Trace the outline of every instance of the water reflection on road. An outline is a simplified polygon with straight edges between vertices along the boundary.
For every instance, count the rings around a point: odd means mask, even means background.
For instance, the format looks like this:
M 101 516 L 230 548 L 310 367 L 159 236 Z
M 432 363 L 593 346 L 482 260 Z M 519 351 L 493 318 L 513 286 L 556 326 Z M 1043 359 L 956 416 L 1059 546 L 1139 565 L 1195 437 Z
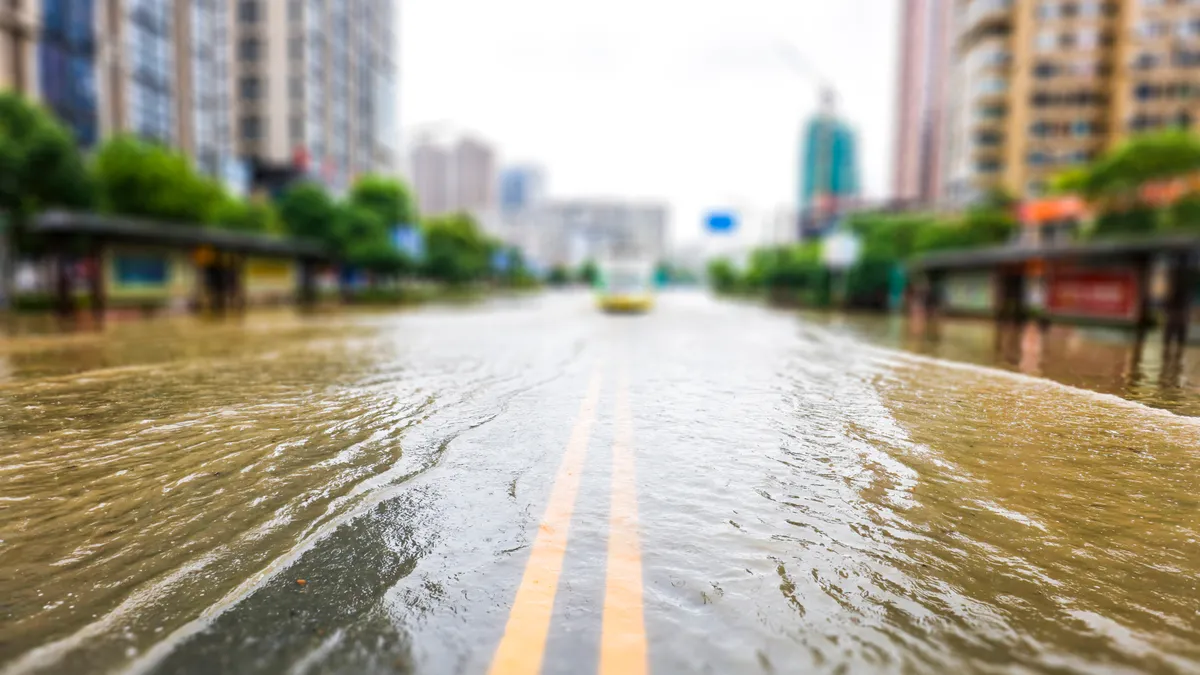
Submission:
M 1069 385 L 1110 394 L 1192 416 L 1200 416 L 1200 341 L 1183 348 L 1165 345 L 1160 330 L 1139 332 L 1117 327 L 1078 326 L 1061 324 L 1041 325 L 1035 322 L 999 323 L 984 319 L 942 319 L 934 325 L 920 325 L 901 316 L 807 312 L 802 315 L 807 320 L 855 338 L 934 357 L 1001 368 L 1033 376 L 1045 377 Z
M 484 672 L 502 636 L 561 459 L 590 382 L 600 382 L 542 672 L 572 673 L 596 668 L 604 609 L 614 442 L 621 436 L 617 402 L 628 398 L 636 481 L 648 659 L 654 672 L 1035 671 L 1194 672 L 1200 668 L 1200 423 L 1179 413 L 1199 412 L 1191 353 L 1169 369 L 1151 341 L 1132 360 L 1124 344 L 1079 331 L 995 333 L 986 323 L 947 323 L 933 342 L 889 318 L 804 316 L 684 294 L 665 294 L 656 312 L 640 317 L 604 317 L 579 293 L 499 301 L 476 307 L 314 317 L 255 314 L 240 322 L 174 321 L 115 326 L 103 334 L 23 337 L 0 345 L 0 672 Z

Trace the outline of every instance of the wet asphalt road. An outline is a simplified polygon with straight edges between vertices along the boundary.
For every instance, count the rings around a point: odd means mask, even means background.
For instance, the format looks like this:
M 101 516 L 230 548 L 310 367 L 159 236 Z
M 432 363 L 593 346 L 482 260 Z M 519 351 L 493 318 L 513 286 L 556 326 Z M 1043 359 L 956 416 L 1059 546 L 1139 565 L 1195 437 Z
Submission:
M 1175 672 L 1200 672 L 1200 427 L 1194 418 L 1045 380 L 876 347 L 852 333 L 761 307 L 720 302 L 696 293 L 667 293 L 648 316 L 602 316 L 585 293 L 564 293 L 452 308 L 311 318 L 252 316 L 240 323 L 124 325 L 103 336 L 26 338 L 3 351 L 0 418 L 9 449 L 0 468 L 0 597 L 0 673 L 55 672 L 423 673 Z

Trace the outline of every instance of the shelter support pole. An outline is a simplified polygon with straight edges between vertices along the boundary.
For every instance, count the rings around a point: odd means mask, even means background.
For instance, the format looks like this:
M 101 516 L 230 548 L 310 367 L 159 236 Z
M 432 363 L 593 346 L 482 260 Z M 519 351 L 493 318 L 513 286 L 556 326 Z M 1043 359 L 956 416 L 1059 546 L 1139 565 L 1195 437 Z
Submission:
M 1151 257 L 1147 255 L 1139 255 L 1134 261 L 1137 281 L 1135 315 L 1135 327 L 1139 332 L 1144 331 L 1153 323 L 1151 311 Z
M 301 307 L 310 308 L 316 304 L 316 262 L 308 258 L 304 258 L 299 261 L 299 279 L 298 297 Z
M 71 260 L 68 250 L 67 242 L 61 239 L 55 238 L 51 244 L 52 256 L 55 278 L 55 303 L 56 309 L 61 318 L 65 319 L 70 317 L 74 312 L 73 283 L 70 266 Z
M 105 273 L 105 262 L 103 242 L 98 239 L 93 239 L 90 244 L 88 271 L 88 282 L 90 294 L 90 308 L 97 327 L 103 326 L 106 313 L 106 303 L 104 277 Z
M 1173 344 L 1179 345 L 1186 344 L 1196 278 L 1195 271 L 1195 255 L 1191 252 L 1180 252 L 1171 256 L 1169 264 L 1169 282 L 1165 316 L 1166 320 L 1164 334 L 1165 343 L 1169 346 Z

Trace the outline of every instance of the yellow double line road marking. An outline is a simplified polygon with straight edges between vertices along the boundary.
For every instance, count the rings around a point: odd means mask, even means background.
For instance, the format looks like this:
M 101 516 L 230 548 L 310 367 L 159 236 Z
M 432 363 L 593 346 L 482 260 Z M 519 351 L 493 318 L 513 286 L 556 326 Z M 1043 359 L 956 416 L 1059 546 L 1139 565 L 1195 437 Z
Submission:
M 532 550 L 506 626 L 505 634 L 496 652 L 489 673 L 493 675 L 537 675 L 540 671 L 558 583 L 568 539 L 568 533 L 599 395 L 601 379 L 594 374 L 561 462 L 544 516 L 533 544 Z
M 600 390 L 600 377 L 593 376 L 561 464 L 501 641 L 494 656 L 489 675 L 538 675 L 541 668 L 573 512 Z M 647 672 L 647 653 L 643 613 L 642 580 L 631 420 L 627 389 L 627 378 L 623 376 L 617 396 L 616 425 L 612 456 L 613 470 L 606 586 L 599 668 L 600 675 L 641 675 Z
M 643 608 L 643 589 L 634 458 L 632 446 L 632 424 L 629 406 L 627 377 L 623 377 L 617 396 L 614 441 L 612 451 L 612 480 L 607 569 L 599 673 L 603 675 L 640 675 L 647 671 L 647 652 Z

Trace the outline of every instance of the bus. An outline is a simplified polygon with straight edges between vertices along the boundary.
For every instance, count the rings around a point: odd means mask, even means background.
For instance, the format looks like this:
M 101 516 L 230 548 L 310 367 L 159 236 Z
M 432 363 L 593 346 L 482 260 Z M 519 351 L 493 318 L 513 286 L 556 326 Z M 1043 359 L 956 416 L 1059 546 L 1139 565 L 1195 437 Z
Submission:
M 596 283 L 599 307 L 606 312 L 638 313 L 650 310 L 654 305 L 653 290 L 654 286 L 653 265 L 641 261 L 627 260 L 625 261 L 611 261 L 601 265 Z

